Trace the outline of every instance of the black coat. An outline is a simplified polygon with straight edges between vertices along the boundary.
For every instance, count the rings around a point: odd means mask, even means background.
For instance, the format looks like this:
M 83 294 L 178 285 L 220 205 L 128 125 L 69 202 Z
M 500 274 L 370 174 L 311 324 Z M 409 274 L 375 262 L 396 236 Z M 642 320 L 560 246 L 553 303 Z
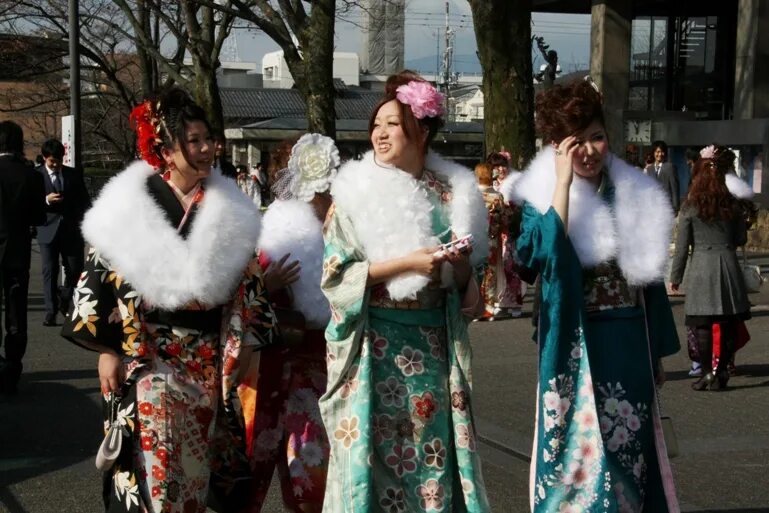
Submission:
M 39 243 L 47 244 L 52 242 L 57 236 L 62 237 L 64 241 L 82 242 L 82 236 L 80 230 L 80 225 L 85 213 L 91 206 L 91 200 L 85 184 L 82 172 L 73 168 L 64 166 L 61 171 L 63 179 L 62 201 L 50 205 L 46 204 L 46 220 L 37 227 L 37 238 Z M 46 195 L 55 191 L 45 166 L 39 166 L 34 170 L 42 177 Z
M 12 269 L 28 270 L 30 266 L 31 248 L 31 227 L 45 222 L 45 211 L 44 188 L 42 178 L 29 166 L 19 158 L 8 155 L 0 157 L 0 260 L 3 268 Z

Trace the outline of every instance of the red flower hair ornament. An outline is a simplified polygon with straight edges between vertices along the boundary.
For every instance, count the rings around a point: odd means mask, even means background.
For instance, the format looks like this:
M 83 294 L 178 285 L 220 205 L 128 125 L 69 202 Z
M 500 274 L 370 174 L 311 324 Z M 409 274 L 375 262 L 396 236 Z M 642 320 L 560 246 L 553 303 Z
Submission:
M 161 120 L 156 110 L 158 110 L 151 100 L 146 100 L 134 108 L 129 115 L 129 124 L 136 134 L 137 140 L 137 150 L 140 158 L 155 168 L 163 168 L 164 162 L 159 154 L 159 148 L 162 143 L 162 139 L 159 134 L 161 129 Z

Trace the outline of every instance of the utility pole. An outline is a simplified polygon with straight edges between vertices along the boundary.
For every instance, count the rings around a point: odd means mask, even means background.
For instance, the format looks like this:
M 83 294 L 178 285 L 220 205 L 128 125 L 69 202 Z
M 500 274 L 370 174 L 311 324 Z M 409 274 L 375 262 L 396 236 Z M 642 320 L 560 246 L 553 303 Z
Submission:
M 442 77 L 441 81 L 443 86 L 446 104 L 445 109 L 447 116 L 447 121 L 452 121 L 453 116 L 451 110 L 451 90 L 452 74 L 451 69 L 453 58 L 453 41 L 455 34 L 449 23 L 449 2 L 447 0 L 445 4 L 445 47 L 444 51 Z
M 80 98 L 80 63 L 79 40 L 79 0 L 69 0 L 69 49 L 70 71 L 70 113 L 73 117 L 73 132 L 71 153 L 73 157 L 72 162 L 72 166 L 76 168 L 81 168 L 82 158 L 81 150 L 82 146 L 81 130 L 82 126 Z

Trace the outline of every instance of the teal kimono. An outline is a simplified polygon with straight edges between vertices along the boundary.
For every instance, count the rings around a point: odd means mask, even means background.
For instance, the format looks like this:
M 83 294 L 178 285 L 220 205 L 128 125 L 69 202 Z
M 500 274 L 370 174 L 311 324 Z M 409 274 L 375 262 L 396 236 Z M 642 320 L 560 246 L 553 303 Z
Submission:
M 481 513 L 489 510 L 476 445 L 471 401 L 470 348 L 466 321 L 461 314 L 460 295 L 455 286 L 428 285 L 412 298 L 392 300 L 384 284 L 367 288 L 369 260 L 351 216 L 337 203 L 328 214 L 324 234 L 326 244 L 322 288 L 331 306 L 333 316 L 327 328 L 328 391 L 321 399 L 321 412 L 332 445 L 324 512 L 411 513 L 422 511 L 453 513 Z M 450 235 L 447 205 L 452 197 L 448 185 L 426 171 L 424 179 L 416 183 L 419 191 L 430 203 L 432 234 L 445 241 Z
M 516 244 L 521 263 L 539 273 L 543 283 L 538 331 L 539 353 L 539 377 L 534 450 L 532 456 L 532 511 L 537 512 L 677 512 L 670 471 L 661 432 L 654 382 L 657 358 L 678 352 L 679 346 L 672 315 L 663 284 L 653 284 L 637 289 L 628 286 L 612 263 L 598 267 L 600 272 L 583 268 L 558 214 L 551 208 L 543 214 L 525 203 L 521 235 Z

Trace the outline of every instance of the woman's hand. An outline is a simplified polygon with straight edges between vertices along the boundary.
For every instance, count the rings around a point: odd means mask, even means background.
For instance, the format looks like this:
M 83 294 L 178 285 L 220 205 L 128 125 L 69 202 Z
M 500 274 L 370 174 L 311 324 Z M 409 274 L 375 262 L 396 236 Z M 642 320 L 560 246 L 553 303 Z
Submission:
M 110 392 L 115 393 L 120 393 L 120 388 L 124 380 L 122 358 L 114 353 L 110 352 L 103 352 L 99 354 L 98 365 L 98 371 L 101 390 L 103 396 Z
M 441 247 L 431 247 L 429 248 L 422 248 L 409 254 L 405 257 L 408 270 L 426 276 L 436 277 L 440 271 L 440 264 L 447 258 L 443 255 L 435 255 Z
M 580 146 L 575 136 L 568 136 L 561 141 L 556 147 L 555 152 L 555 164 L 557 181 L 559 185 L 570 186 L 573 180 L 574 173 L 573 168 L 574 155 Z
M 271 262 L 265 270 L 264 275 L 265 289 L 270 293 L 280 290 L 295 282 L 299 279 L 299 275 L 301 268 L 298 260 L 286 263 L 291 253 L 286 253 L 280 260 Z

